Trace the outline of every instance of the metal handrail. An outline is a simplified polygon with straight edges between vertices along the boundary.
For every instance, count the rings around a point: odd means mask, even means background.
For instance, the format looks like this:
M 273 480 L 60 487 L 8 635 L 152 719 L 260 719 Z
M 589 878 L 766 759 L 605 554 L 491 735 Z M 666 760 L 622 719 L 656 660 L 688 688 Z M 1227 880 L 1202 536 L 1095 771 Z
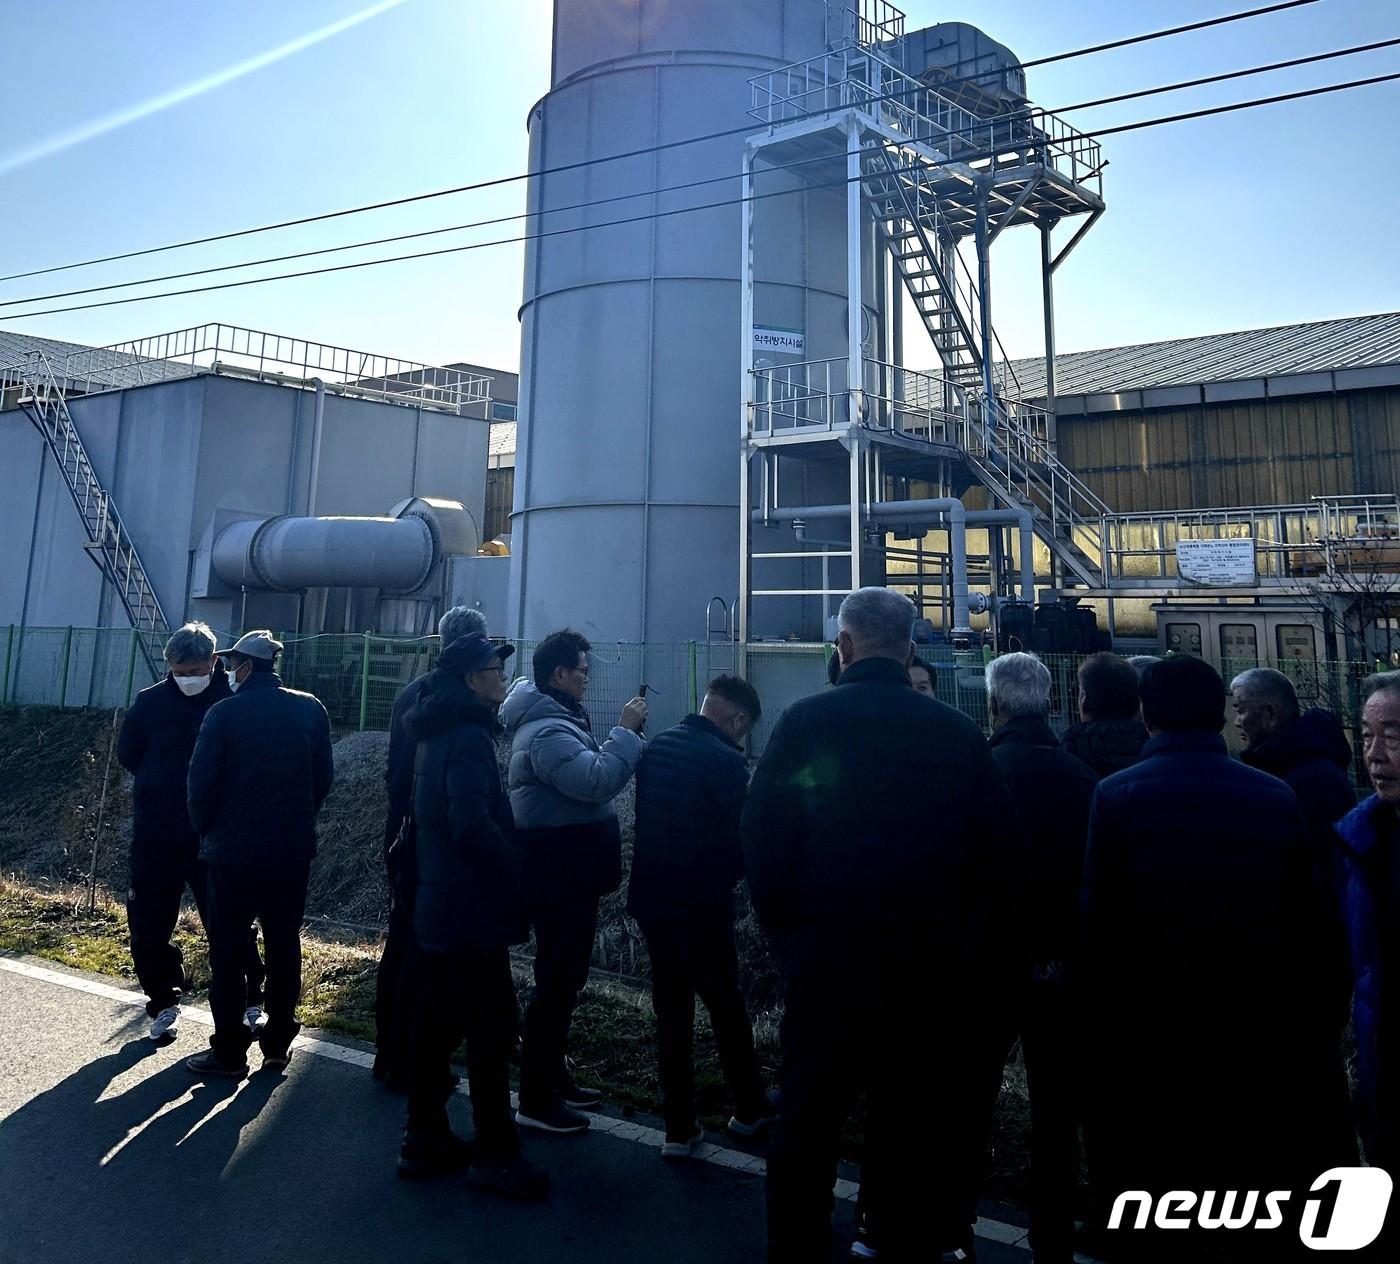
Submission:
M 956 162 L 961 154 L 978 169 L 1001 167 L 1008 157 L 1020 163 L 1026 149 L 1038 150 L 1041 162 L 1074 182 L 1101 191 L 1102 155 L 1098 141 L 1046 110 L 983 119 L 889 62 L 867 45 L 833 50 L 751 78 L 751 117 L 769 127 L 850 108 L 865 109 L 887 127 L 914 142 L 936 148 Z
M 487 375 L 313 342 L 305 339 L 213 323 L 108 346 L 75 351 L 53 363 L 54 374 L 75 392 L 88 394 L 207 373 L 245 373 L 262 380 L 308 382 L 317 377 L 341 393 L 458 411 L 473 405 L 489 406 L 492 379 Z

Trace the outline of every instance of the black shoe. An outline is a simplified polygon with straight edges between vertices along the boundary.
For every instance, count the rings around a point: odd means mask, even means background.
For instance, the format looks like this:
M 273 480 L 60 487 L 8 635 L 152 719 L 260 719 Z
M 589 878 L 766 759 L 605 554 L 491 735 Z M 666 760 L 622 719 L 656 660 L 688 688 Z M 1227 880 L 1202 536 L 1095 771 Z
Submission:
M 568 1106 L 562 1101 L 556 1098 L 553 1102 L 522 1104 L 515 1114 L 515 1122 L 519 1126 L 560 1135 L 586 1132 L 591 1124 L 588 1116 Z
M 290 1031 L 282 1029 L 273 1034 L 269 1034 L 268 1028 L 264 1027 L 258 1041 L 263 1058 L 263 1067 L 270 1069 L 284 1069 L 290 1060 L 290 1047 L 301 1030 L 300 1023 L 292 1023 Z
M 547 1197 L 550 1189 L 550 1180 L 547 1174 L 527 1161 L 521 1154 L 510 1159 L 494 1162 L 475 1162 L 469 1168 L 467 1178 L 469 1184 L 492 1191 L 508 1198 L 524 1201 L 538 1201 Z
M 566 1106 L 577 1111 L 597 1110 L 605 1099 L 600 1091 L 578 1085 L 566 1074 L 560 1098 Z
M 249 1069 L 246 1060 L 236 1063 L 225 1061 L 212 1048 L 203 1053 L 191 1057 L 185 1060 L 186 1068 L 197 1075 L 206 1076 L 219 1076 L 229 1078 L 240 1079 L 247 1075 Z
M 473 1147 L 470 1143 L 452 1133 L 415 1134 L 406 1132 L 398 1161 L 398 1177 L 405 1179 L 427 1179 L 464 1170 L 472 1163 Z

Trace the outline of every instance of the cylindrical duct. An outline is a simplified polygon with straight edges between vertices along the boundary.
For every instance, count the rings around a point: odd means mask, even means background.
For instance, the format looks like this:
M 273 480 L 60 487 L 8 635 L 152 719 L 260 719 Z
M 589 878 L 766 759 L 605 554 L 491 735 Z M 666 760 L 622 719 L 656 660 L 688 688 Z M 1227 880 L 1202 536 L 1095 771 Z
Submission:
M 411 592 L 427 581 L 436 558 L 431 527 L 419 516 L 400 517 L 284 517 L 237 523 L 224 530 L 214 543 L 212 561 L 215 573 L 226 583 L 239 588 L 292 592 L 310 588 L 373 588 L 393 592 Z
M 597 0 L 555 4 L 552 89 L 529 115 L 531 172 L 735 129 L 741 133 L 539 177 L 528 184 L 531 242 L 526 250 L 511 602 L 511 633 L 534 638 L 567 624 L 601 639 L 678 641 L 703 634 L 700 613 L 711 596 L 737 591 L 739 531 L 741 245 L 740 186 L 745 126 L 752 101 L 750 78 L 823 53 L 827 7 L 823 0 Z M 822 189 L 767 201 L 757 225 L 756 323 L 806 329 L 805 359 L 845 355 L 844 190 Z M 765 178 L 764 193 L 803 176 L 802 170 Z M 656 191 L 710 177 L 727 177 L 713 184 L 668 194 Z M 587 210 L 563 210 L 600 197 L 620 198 Z M 635 222 L 577 232 L 557 231 L 622 220 Z M 712 210 L 663 214 L 713 203 L 731 203 Z

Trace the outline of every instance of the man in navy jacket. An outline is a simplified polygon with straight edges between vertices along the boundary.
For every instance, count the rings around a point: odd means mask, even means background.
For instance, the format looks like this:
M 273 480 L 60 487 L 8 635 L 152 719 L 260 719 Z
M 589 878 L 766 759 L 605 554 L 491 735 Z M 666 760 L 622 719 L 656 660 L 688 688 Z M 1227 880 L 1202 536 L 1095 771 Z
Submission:
M 1101 1202 L 1126 1191 L 1307 1189 L 1320 1172 L 1347 1163 L 1350 1133 L 1337 1111 L 1338 1051 L 1328 1037 L 1324 907 L 1329 894 L 1319 888 L 1312 838 L 1294 793 L 1284 782 L 1230 759 L 1222 735 L 1227 693 L 1219 674 L 1201 659 L 1176 655 L 1146 668 L 1141 683 L 1143 717 L 1151 735 L 1140 763 L 1101 782 L 1091 812 L 1082 899 L 1082 974 L 1087 1016 L 1089 1151 Z
M 1346 850 L 1344 911 L 1350 943 L 1355 983 L 1354 1016 L 1357 1047 L 1358 1105 L 1362 1136 L 1369 1164 L 1394 1172 L 1400 1165 L 1400 1005 L 1390 992 L 1400 985 L 1400 672 L 1393 671 L 1369 677 L 1364 685 L 1365 700 L 1362 722 L 1364 756 L 1375 793 L 1343 819 L 1338 828 Z
M 240 1077 L 247 1072 L 246 1054 L 253 1036 L 242 1023 L 245 974 L 243 947 L 254 918 L 261 924 L 266 956 L 266 1026 L 258 1037 L 266 1067 L 284 1067 L 299 1026 L 293 1016 L 301 985 L 300 933 L 312 860 L 316 850 L 315 818 L 332 785 L 333 771 L 329 720 L 324 707 L 315 697 L 282 687 L 274 663 L 283 646 L 266 631 L 248 632 L 227 652 L 228 680 L 236 695 L 215 705 L 203 721 L 191 760 L 187 788 L 190 820 L 200 834 L 200 858 L 207 863 L 211 975 L 210 1002 L 215 1024 L 209 1052 L 186 1062 L 196 1074 Z
M 688 1158 L 704 1136 L 696 1123 L 693 1078 L 693 1019 L 697 993 L 709 1011 L 721 1061 L 736 1106 L 729 1130 L 749 1138 L 771 1122 L 753 1048 L 752 1030 L 740 988 L 733 924 L 733 892 L 743 872 L 739 827 L 748 781 L 741 744 L 762 712 L 758 695 L 744 679 L 723 675 L 710 683 L 700 711 L 652 739 L 636 771 L 636 828 L 627 906 L 644 930 L 650 957 L 666 1135 L 662 1157 Z

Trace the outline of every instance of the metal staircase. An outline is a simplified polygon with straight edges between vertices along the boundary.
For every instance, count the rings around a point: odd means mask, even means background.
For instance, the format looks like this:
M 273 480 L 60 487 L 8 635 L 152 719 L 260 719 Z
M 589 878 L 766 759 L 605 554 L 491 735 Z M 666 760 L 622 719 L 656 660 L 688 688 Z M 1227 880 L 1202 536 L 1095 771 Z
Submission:
M 20 363 L 0 370 L 0 400 L 12 399 L 38 429 L 62 473 L 89 541 L 87 551 L 112 585 L 136 632 L 144 655 L 154 675 L 159 677 L 162 646 L 171 629 L 133 542 L 111 498 L 96 475 L 69 410 L 63 380 L 43 353 L 31 353 Z

